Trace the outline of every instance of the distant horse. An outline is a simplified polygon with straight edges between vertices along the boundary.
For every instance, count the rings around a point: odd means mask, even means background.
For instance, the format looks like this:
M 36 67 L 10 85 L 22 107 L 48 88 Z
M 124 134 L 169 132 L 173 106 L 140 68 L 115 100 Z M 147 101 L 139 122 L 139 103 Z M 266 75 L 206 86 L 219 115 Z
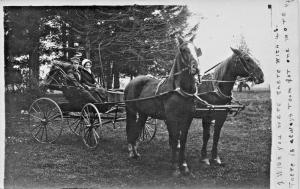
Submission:
M 232 92 L 235 81 L 237 78 L 237 76 L 244 77 L 248 81 L 252 81 L 256 84 L 264 83 L 264 75 L 261 69 L 258 65 L 254 58 L 247 54 L 239 50 L 231 48 L 234 54 L 222 62 L 218 66 L 215 70 L 213 80 L 216 82 L 209 82 L 211 87 L 198 92 L 200 92 L 198 96 L 210 104 L 217 105 L 223 105 L 230 104 L 232 100 Z M 221 129 L 225 121 L 227 116 L 227 112 L 217 112 L 207 115 L 200 115 L 200 118 L 202 118 L 203 134 L 203 145 L 201 151 L 201 161 L 206 164 L 210 166 L 210 162 L 221 165 L 221 161 L 219 157 L 217 148 L 220 135 Z M 211 158 L 212 156 L 211 162 L 207 155 L 207 144 L 210 137 L 210 127 L 212 123 L 212 120 L 215 120 L 214 127 L 213 142 L 212 151 Z M 200 102 L 195 105 L 198 107 L 204 106 Z M 211 91 L 212 86 L 215 88 L 215 91 Z M 204 80 L 203 83 L 207 84 Z
M 139 76 L 132 80 L 126 87 L 124 92 L 126 108 L 126 129 L 129 153 L 129 157 L 133 158 L 137 158 L 140 156 L 137 150 L 137 140 L 144 126 L 148 116 L 157 119 L 165 120 L 169 134 L 169 142 L 172 152 L 172 167 L 174 170 L 174 175 L 185 174 L 189 173 L 189 169 L 186 162 L 185 151 L 187 136 L 190 125 L 193 118 L 194 106 L 194 95 L 196 91 L 194 75 L 199 72 L 198 67 L 199 66 L 198 57 L 202 54 L 200 48 L 196 48 L 193 43 L 194 36 L 188 41 L 184 41 L 182 38 L 178 37 L 179 46 L 172 69 L 169 76 L 163 80 L 161 80 L 147 76 Z M 180 139 L 180 148 L 178 154 L 177 143 Z
M 242 90 L 244 87 L 246 91 L 247 88 L 250 92 L 250 87 L 246 82 L 242 81 L 238 84 L 237 88 L 239 92 L 242 92 Z

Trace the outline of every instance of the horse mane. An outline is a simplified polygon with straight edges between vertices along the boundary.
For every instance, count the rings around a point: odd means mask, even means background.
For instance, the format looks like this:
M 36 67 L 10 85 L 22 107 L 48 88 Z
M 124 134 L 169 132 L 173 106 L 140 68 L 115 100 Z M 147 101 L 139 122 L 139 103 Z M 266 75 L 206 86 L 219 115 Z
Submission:
M 234 57 L 234 55 L 233 55 L 229 57 L 223 61 L 215 68 L 214 75 L 214 79 L 218 80 L 222 80 L 223 78 L 223 77 L 228 69 L 228 68 L 230 65 L 231 61 Z
M 168 82 L 165 82 L 172 86 L 171 88 L 175 88 L 174 89 L 179 86 L 179 83 L 175 83 L 175 74 L 181 70 L 180 65 L 179 63 L 175 63 L 179 61 L 181 62 L 182 60 L 179 53 L 177 53 L 175 57 L 174 62 L 169 74 L 169 77 L 167 78 Z

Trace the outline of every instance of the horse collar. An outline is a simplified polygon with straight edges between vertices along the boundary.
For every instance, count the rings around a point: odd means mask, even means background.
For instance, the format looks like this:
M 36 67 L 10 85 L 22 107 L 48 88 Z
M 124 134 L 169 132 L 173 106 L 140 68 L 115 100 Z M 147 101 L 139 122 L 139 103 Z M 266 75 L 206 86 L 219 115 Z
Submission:
M 186 97 L 193 97 L 198 94 L 198 89 L 197 85 L 195 85 L 196 89 L 195 93 L 190 93 L 186 92 L 179 87 L 177 87 L 174 91 L 180 94 L 181 96 Z

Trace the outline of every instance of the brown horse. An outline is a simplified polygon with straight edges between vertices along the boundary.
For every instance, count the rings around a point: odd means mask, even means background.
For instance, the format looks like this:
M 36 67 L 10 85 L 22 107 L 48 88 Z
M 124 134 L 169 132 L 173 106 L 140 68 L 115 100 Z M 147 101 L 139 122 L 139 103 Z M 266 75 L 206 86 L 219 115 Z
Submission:
M 230 104 L 232 100 L 232 92 L 235 81 L 238 76 L 245 77 L 247 81 L 252 81 L 256 84 L 264 83 L 264 75 L 261 69 L 254 58 L 247 54 L 239 50 L 231 48 L 233 52 L 232 56 L 220 63 L 213 74 L 214 76 L 212 80 L 215 82 L 208 82 L 211 86 L 198 92 L 200 92 L 198 96 L 210 104 L 217 105 L 223 105 Z M 202 116 L 203 136 L 203 144 L 201 152 L 201 162 L 210 165 L 210 163 L 221 165 L 221 161 L 219 157 L 217 148 L 220 135 L 221 129 L 226 119 L 228 112 L 217 112 Z M 207 155 L 207 144 L 210 137 L 210 127 L 215 119 L 214 127 L 212 153 L 211 155 L 212 159 L 210 161 Z M 198 107 L 204 106 L 200 102 L 195 105 Z M 211 87 L 215 87 L 215 91 L 211 91 Z M 205 82 L 207 87 L 208 84 Z
M 182 173 L 186 174 L 190 172 L 186 162 L 185 153 L 185 147 L 188 131 L 193 118 L 194 104 L 194 99 L 193 95 L 196 93 L 195 80 L 194 75 L 199 72 L 198 68 L 199 64 L 198 58 L 201 54 L 200 48 L 196 48 L 193 43 L 193 37 L 188 42 L 179 37 L 178 39 L 179 45 L 177 54 L 176 54 L 174 63 L 169 76 L 163 80 L 159 80 L 155 78 L 147 76 L 140 76 L 135 78 L 126 86 L 124 94 L 125 95 L 126 113 L 126 128 L 129 156 L 133 158 L 137 158 L 140 156 L 137 150 L 137 140 L 146 121 L 149 116 L 153 118 L 165 120 L 169 134 L 169 142 L 172 152 L 172 165 L 175 175 Z M 176 146 L 179 138 L 181 142 L 180 148 L 178 153 Z

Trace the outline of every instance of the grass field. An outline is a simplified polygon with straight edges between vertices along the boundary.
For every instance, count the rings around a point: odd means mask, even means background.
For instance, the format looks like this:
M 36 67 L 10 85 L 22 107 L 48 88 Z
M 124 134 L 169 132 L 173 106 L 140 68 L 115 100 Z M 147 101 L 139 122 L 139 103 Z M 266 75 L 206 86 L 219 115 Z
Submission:
M 139 149 L 142 156 L 141 160 L 131 160 L 127 158 L 127 148 L 124 123 L 120 128 L 115 129 L 108 127 L 103 128 L 103 139 L 96 150 L 90 151 L 85 148 L 80 138 L 71 133 L 67 126 L 55 144 L 40 144 L 32 139 L 27 127 L 26 116 L 12 111 L 6 113 L 5 188 L 269 188 L 269 179 L 271 140 L 271 103 L 269 91 L 252 91 L 233 94 L 237 100 L 247 105 L 246 109 L 235 117 L 229 116 L 223 127 L 219 144 L 219 154 L 226 167 L 215 166 L 207 167 L 199 163 L 200 153 L 202 142 L 202 131 L 201 120 L 194 119 L 189 133 L 187 147 L 187 160 L 192 173 L 190 176 L 172 177 L 170 163 L 170 150 L 168 144 L 168 135 L 163 131 L 167 130 L 164 125 L 160 126 L 158 136 L 150 143 L 141 145 Z M 211 148 L 211 140 L 210 139 L 209 152 Z

